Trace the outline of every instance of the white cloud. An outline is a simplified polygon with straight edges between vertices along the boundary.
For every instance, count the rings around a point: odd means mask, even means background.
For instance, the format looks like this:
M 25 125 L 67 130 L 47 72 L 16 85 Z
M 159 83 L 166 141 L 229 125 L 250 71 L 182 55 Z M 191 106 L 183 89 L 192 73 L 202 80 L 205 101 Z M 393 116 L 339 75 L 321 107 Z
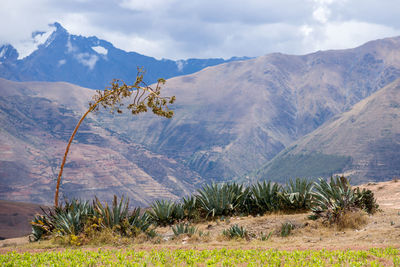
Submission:
M 340 49 L 355 47 L 372 40 L 383 38 L 390 36 L 395 36 L 400 35 L 400 30 L 382 25 L 356 21 L 345 21 L 343 22 L 334 22 L 314 27 L 311 34 L 305 35 L 304 33 L 303 46 L 308 48 L 303 51 L 306 52 L 312 52 L 317 50 Z
M 138 11 L 149 11 L 157 9 L 162 10 L 167 6 L 171 5 L 173 3 L 177 1 L 173 0 L 145 0 L 147 1 L 139 0 L 122 0 L 122 1 L 119 5 L 124 8 L 126 8 Z
M 105 48 L 101 46 L 95 46 L 91 48 L 93 49 L 93 50 L 99 54 L 106 56 L 108 52 L 109 51 Z
M 11 43 L 24 55 L 28 54 L 33 44 L 28 42 L 31 32 L 38 30 L 46 30 L 47 24 L 58 21 L 72 34 L 97 37 L 109 41 L 119 48 L 159 58 L 179 59 L 193 57 L 208 57 L 257 56 L 272 52 L 281 52 L 293 54 L 311 52 L 315 47 L 324 49 L 358 45 L 367 40 L 397 35 L 400 28 L 400 21 L 398 17 L 398 0 L 277 0 L 273 1 L 257 0 L 238 1 L 226 0 L 197 0 L 193 1 L 177 0 L 114 0 L 110 1 L 78 0 L 61 1 L 41 0 L 2 0 L 2 7 L 0 11 L 0 44 Z M 371 30 L 364 25 L 372 26 Z M 361 28 L 355 31 L 356 26 Z
M 322 23 L 326 23 L 328 21 L 330 14 L 330 10 L 325 6 L 318 6 L 313 12 L 313 18 L 317 21 Z
M 88 53 L 79 53 L 74 56 L 80 63 L 86 66 L 91 70 L 93 69 L 95 65 L 99 58 L 97 55 L 92 55 Z
M 62 65 L 66 64 L 66 60 L 64 59 L 60 60 L 58 62 L 58 67 L 62 66 Z
M 52 27 L 48 26 L 46 30 L 42 32 L 38 32 L 31 38 L 24 39 L 17 42 L 12 45 L 17 49 L 19 55 L 18 59 L 20 59 L 24 58 L 29 55 L 37 49 L 39 45 L 45 44 L 46 41 L 54 31 L 56 27 Z
M 182 71 L 184 67 L 184 61 L 182 60 L 177 60 L 176 63 L 178 70 L 178 71 L 182 72 Z

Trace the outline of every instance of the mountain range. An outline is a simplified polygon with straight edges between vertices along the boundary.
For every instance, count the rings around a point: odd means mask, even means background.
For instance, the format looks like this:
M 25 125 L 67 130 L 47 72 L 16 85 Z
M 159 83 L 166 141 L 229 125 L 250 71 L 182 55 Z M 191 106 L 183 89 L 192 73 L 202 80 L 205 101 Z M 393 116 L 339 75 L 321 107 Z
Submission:
M 325 177 L 333 175 L 344 175 L 350 177 L 358 183 L 365 183 L 371 181 L 382 181 L 395 179 L 400 177 L 400 122 L 400 78 L 393 82 L 354 105 L 349 111 L 339 114 L 309 134 L 296 141 L 253 174 L 257 177 L 273 177 L 278 181 L 284 181 L 295 175 L 302 177 Z
M 166 94 L 177 95 L 176 117 L 172 120 L 155 122 L 151 117 L 140 117 L 133 128 L 128 123 L 124 131 L 131 133 L 133 139 L 154 151 L 178 158 L 193 170 L 197 172 L 206 180 L 229 181 L 236 179 L 253 178 L 254 170 L 261 168 L 283 150 L 300 138 L 312 132 L 338 115 L 349 110 L 357 103 L 393 82 L 400 77 L 400 37 L 369 42 L 354 49 L 323 51 L 301 56 L 278 54 L 272 54 L 245 61 L 227 63 L 205 69 L 194 74 L 168 79 L 166 86 Z M 327 174 L 339 173 L 346 167 L 343 160 L 337 160 L 340 164 Z M 257 179 L 277 179 L 274 175 L 261 175 Z M 377 174 L 369 178 L 375 180 L 384 179 Z M 294 171 L 287 175 L 293 177 L 301 174 Z M 122 123 L 113 123 L 119 128 L 123 128 Z M 320 167 L 329 171 L 329 166 L 325 165 Z M 351 155 L 339 154 L 346 157 Z
M 94 194 L 109 201 L 113 194 L 129 196 L 134 204 L 145 205 L 157 198 L 176 199 L 191 192 L 205 183 L 234 181 L 249 182 L 266 179 L 285 183 L 288 178 L 301 177 L 314 178 L 342 174 L 351 176 L 353 183 L 388 180 L 400 176 L 399 128 L 400 104 L 400 37 L 393 37 L 369 42 L 354 49 L 322 51 L 300 56 L 276 53 L 245 60 L 220 61 L 218 65 L 195 69 L 184 73 L 176 71 L 160 73 L 159 64 L 167 62 L 176 68 L 183 70 L 176 61 L 152 60 L 157 64 L 144 66 L 148 71 L 145 75 L 150 83 L 158 76 L 169 77 L 162 94 L 176 96 L 177 100 L 174 106 L 175 116 L 169 120 L 146 114 L 137 117 L 126 113 L 115 115 L 103 112 L 90 116 L 79 131 L 68 158 L 61 191 L 68 197 L 91 198 Z M 0 89 L 2 93 L 0 100 L 0 199 L 47 203 L 51 203 L 56 174 L 68 137 L 95 91 L 82 87 L 101 88 L 113 77 L 130 77 L 133 67 L 141 64 L 133 58 L 151 58 L 113 48 L 111 44 L 97 39 L 70 35 L 57 23 L 56 29 L 42 46 L 26 58 L 20 59 L 11 46 L 3 46 L 0 55 Z M 117 58 L 118 53 L 129 58 L 130 73 Z M 93 52 L 105 51 L 97 47 L 102 47 L 108 51 L 105 58 Z M 96 55 L 92 69 L 90 63 L 91 55 Z M 21 80 L 47 81 L 43 82 L 15 82 Z M 68 68 L 63 71 L 56 66 L 62 60 L 61 68 Z M 70 81 L 77 85 L 54 81 Z M 90 56 L 76 56 L 85 53 Z
M 156 82 L 158 78 L 166 78 L 193 73 L 206 67 L 237 60 L 248 59 L 236 57 L 226 60 L 219 58 L 178 60 L 158 59 L 133 52 L 129 52 L 116 48 L 109 42 L 93 37 L 86 37 L 69 34 L 58 22 L 51 25 L 54 31 L 50 33 L 38 32 L 33 33 L 32 37 L 49 35 L 45 42 L 39 45 L 37 49 L 29 55 L 21 59 L 17 50 L 11 44 L 6 44 L 0 47 L 0 77 L 15 81 L 63 81 L 94 89 L 103 89 L 108 86 L 113 79 L 120 79 L 128 83 L 135 82 L 138 66 L 146 71 L 145 81 L 150 84 Z

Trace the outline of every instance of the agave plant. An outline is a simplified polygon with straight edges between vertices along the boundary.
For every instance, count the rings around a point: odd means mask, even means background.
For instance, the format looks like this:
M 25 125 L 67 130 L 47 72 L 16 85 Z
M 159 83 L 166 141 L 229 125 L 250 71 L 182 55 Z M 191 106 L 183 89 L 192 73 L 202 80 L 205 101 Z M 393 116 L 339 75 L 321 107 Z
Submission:
M 246 238 L 248 237 L 248 233 L 246 229 L 243 226 L 239 227 L 236 223 L 234 226 L 233 224 L 230 228 L 223 230 L 222 234 L 230 238 Z
M 223 184 L 221 185 L 215 184 L 203 186 L 198 192 L 197 198 L 199 203 L 200 208 L 206 215 L 206 217 L 225 216 L 229 215 L 234 213 L 240 202 L 243 196 L 242 187 L 235 184 L 230 185 L 228 184 Z
M 31 240 L 35 241 L 39 240 L 42 236 L 44 234 L 55 232 L 59 233 L 63 235 L 69 235 L 71 234 L 76 235 L 83 231 L 84 226 L 88 218 L 93 215 L 93 207 L 87 201 L 73 200 L 70 202 L 65 200 L 65 204 L 55 208 L 46 210 L 42 208 L 44 215 L 36 215 L 31 223 L 32 227 L 32 236 Z
M 354 193 L 348 180 L 344 177 L 331 178 L 331 180 L 329 183 L 323 179 L 319 178 L 319 183 L 314 183 L 315 192 L 313 194 L 312 206 L 311 210 L 313 211 L 315 217 L 321 217 L 325 218 L 329 222 L 336 222 L 344 212 L 346 212 L 356 207 L 356 198 Z
M 186 234 L 190 236 L 194 235 L 197 231 L 197 228 L 193 226 L 189 226 L 191 225 L 188 223 L 180 223 L 176 225 L 171 227 L 173 232 L 175 236 L 178 236 L 182 234 Z
M 48 220 L 46 216 L 42 215 L 36 215 L 31 223 L 32 231 L 31 235 L 29 237 L 29 241 L 32 242 L 40 240 L 43 236 L 51 232 L 54 227 L 52 223 Z
M 239 212 L 243 214 L 247 214 L 251 213 L 253 203 L 251 199 L 251 190 L 249 187 L 245 187 L 243 184 L 231 183 L 232 184 L 227 184 L 227 186 L 231 192 L 232 192 L 235 197 L 234 199 L 235 211 Z
M 94 208 L 95 216 L 101 219 L 101 226 L 107 228 L 113 228 L 122 226 L 123 222 L 128 219 L 128 210 L 129 200 L 124 200 L 123 196 L 118 203 L 116 194 L 114 196 L 111 208 L 106 202 L 104 206 L 96 196 L 93 204 Z
M 154 222 L 158 225 L 164 226 L 173 224 L 176 219 L 175 217 L 176 211 L 176 205 L 173 201 L 167 200 L 157 200 L 151 205 L 151 209 L 148 212 L 149 215 L 153 222 Z
M 254 208 L 257 213 L 263 214 L 267 212 L 275 211 L 280 209 L 280 199 L 278 195 L 281 190 L 281 186 L 276 183 L 272 184 L 270 180 L 266 184 L 265 180 L 263 183 L 259 183 L 259 182 L 251 187 L 252 198 L 254 203 Z
M 295 210 L 309 210 L 311 206 L 312 193 L 313 187 L 313 182 L 309 181 L 305 179 L 296 178 L 295 182 L 291 179 L 287 185 L 281 190 L 283 191 L 279 193 L 284 209 Z
M 197 215 L 198 209 L 197 211 L 198 204 L 197 199 L 195 196 L 191 195 L 192 196 L 183 197 L 182 200 L 182 208 L 184 213 L 184 217 L 190 220 L 195 218 Z
M 134 209 L 128 219 L 128 221 L 131 227 L 132 227 L 136 230 L 143 232 L 147 232 L 152 223 L 151 224 L 151 220 L 149 214 L 145 212 L 146 213 L 141 214 L 141 210 L 140 207 Z
M 54 223 L 56 230 L 57 230 L 64 234 L 71 234 L 76 235 L 83 231 L 84 225 L 89 215 L 93 215 L 93 209 L 91 205 L 87 201 L 83 202 L 81 201 L 75 200 L 70 202 L 66 202 L 65 207 L 57 208 L 59 210 L 55 214 L 54 219 L 55 217 Z
M 175 207 L 173 217 L 176 219 L 174 220 L 180 221 L 186 218 L 186 216 L 184 208 L 183 203 L 178 203 L 180 202 L 176 203 L 175 202 Z
M 294 229 L 294 225 L 290 222 L 286 222 L 281 224 L 280 232 L 280 236 L 282 237 L 286 237 L 290 235 L 292 230 Z

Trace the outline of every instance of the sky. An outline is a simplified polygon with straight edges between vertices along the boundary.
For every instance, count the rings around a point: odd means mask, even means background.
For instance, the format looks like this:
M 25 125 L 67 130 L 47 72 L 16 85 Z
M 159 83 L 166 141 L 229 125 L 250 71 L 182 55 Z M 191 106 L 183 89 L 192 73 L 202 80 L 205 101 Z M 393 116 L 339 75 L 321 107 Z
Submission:
M 320 50 L 352 48 L 371 40 L 400 35 L 399 0 L 222 0 L 1 0 L 0 17 L 0 44 L 10 43 L 23 55 L 28 55 L 41 40 L 32 39 L 32 31 L 48 31 L 51 23 L 58 22 L 72 34 L 97 37 L 108 41 L 118 48 L 128 51 L 133 51 L 158 58 L 176 59 L 245 56 L 255 57 L 275 52 L 290 54 L 305 54 Z

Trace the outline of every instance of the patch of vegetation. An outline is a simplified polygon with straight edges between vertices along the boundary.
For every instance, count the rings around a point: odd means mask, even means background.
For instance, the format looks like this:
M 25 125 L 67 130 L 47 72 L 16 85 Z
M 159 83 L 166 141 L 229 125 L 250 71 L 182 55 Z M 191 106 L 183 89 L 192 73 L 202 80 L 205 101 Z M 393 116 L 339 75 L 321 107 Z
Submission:
M 273 231 L 269 232 L 268 234 L 266 234 L 262 232 L 260 234 L 260 240 L 263 241 L 268 241 L 271 237 L 273 233 Z
M 156 227 L 177 224 L 171 227 L 175 235 L 185 234 L 192 235 L 198 230 L 188 223 L 204 222 L 208 220 L 223 221 L 228 225 L 230 221 L 230 216 L 256 216 L 274 212 L 287 213 L 312 211 L 312 219 L 321 219 L 330 225 L 335 224 L 338 228 L 357 227 L 363 224 L 364 218 L 361 211 L 372 214 L 379 209 L 372 192 L 368 190 L 353 189 L 346 177 L 337 177 L 328 182 L 322 179 L 315 183 L 304 179 L 291 180 L 284 186 L 268 181 L 247 186 L 235 183 L 231 184 L 218 184 L 206 185 L 194 195 L 185 197 L 179 202 L 174 202 L 170 200 L 157 200 L 143 213 L 140 208 L 134 208 L 132 212 L 129 211 L 129 201 L 122 197 L 119 201 L 115 195 L 111 205 L 103 204 L 96 198 L 92 203 L 75 200 L 53 209 L 43 210 L 44 214 L 36 215 L 31 222 L 32 226 L 31 242 L 39 240 L 45 235 L 54 238 L 62 243 L 76 246 L 82 244 L 101 243 L 103 239 L 118 244 L 124 243 L 126 239 L 145 238 L 151 238 L 157 236 Z M 247 229 L 234 225 L 224 231 L 224 235 L 231 237 L 248 238 Z M 293 228 L 293 224 L 282 224 L 280 232 L 282 236 L 288 236 Z M 270 236 L 260 237 L 267 240 Z
M 300 250 L 288 251 L 272 249 L 267 250 L 251 249 L 212 249 L 208 250 L 180 249 L 169 250 L 171 249 L 143 251 L 126 249 L 116 250 L 111 250 L 101 249 L 93 251 L 76 249 L 72 250 L 56 251 L 33 253 L 25 253 L 9 252 L 4 254 L 0 254 L 0 266 L 64 266 L 163 266 L 167 264 L 173 266 L 241 266 L 245 265 L 256 266 L 372 266 L 379 266 L 383 265 L 400 266 L 400 252 L 397 248 L 388 248 L 374 248 L 367 250 Z
M 282 223 L 280 230 L 280 236 L 282 237 L 286 237 L 290 235 L 292 230 L 294 229 L 294 225 L 290 222 L 284 222 L 286 223 Z
M 230 228 L 223 230 L 222 234 L 227 237 L 231 239 L 236 238 L 247 238 L 248 236 L 248 231 L 242 226 L 235 224 L 236 225 L 232 225 Z
M 171 227 L 175 236 L 178 236 L 184 234 L 188 234 L 186 235 L 191 236 L 193 235 L 197 232 L 197 228 L 193 226 L 192 226 L 188 223 L 180 223 L 176 225 Z
M 177 216 L 176 215 L 180 213 L 181 208 L 179 207 L 173 202 L 169 200 L 156 200 L 151 206 L 151 208 L 149 212 L 149 215 L 153 222 L 155 222 L 157 225 L 164 226 L 173 224 L 177 218 Z
M 329 182 L 320 178 L 318 183 L 314 183 L 315 190 L 313 194 L 312 205 L 311 209 L 313 213 L 312 218 L 314 219 L 321 218 L 330 224 L 339 224 L 343 222 L 344 216 L 349 216 L 348 213 L 357 212 L 360 210 L 364 210 L 369 213 L 375 212 L 378 208 L 376 201 L 371 191 L 367 190 L 360 191 L 359 188 L 353 189 L 350 184 L 348 179 L 344 177 L 339 177 L 333 178 L 333 176 Z

